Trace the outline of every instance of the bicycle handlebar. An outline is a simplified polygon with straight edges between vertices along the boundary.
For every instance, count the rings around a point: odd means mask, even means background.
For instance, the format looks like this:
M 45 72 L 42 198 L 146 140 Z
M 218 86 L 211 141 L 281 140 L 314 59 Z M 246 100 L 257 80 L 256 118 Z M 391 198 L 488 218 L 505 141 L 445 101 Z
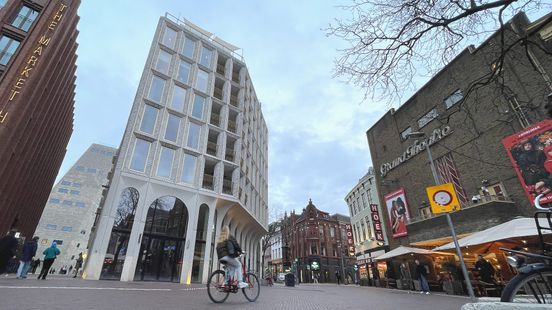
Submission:
M 546 194 L 542 193 L 535 197 L 534 202 L 535 207 L 539 210 L 543 210 L 547 211 L 551 210 L 549 208 L 545 208 L 540 205 L 540 199 Z

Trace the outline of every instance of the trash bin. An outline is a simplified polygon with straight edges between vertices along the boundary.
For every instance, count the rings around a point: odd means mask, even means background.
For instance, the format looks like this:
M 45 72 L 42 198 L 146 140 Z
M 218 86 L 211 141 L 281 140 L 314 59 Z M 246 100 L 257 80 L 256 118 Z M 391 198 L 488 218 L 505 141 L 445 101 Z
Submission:
M 295 285 L 295 278 L 294 274 L 290 273 L 289 273 L 285 275 L 285 286 L 289 286 L 294 287 Z

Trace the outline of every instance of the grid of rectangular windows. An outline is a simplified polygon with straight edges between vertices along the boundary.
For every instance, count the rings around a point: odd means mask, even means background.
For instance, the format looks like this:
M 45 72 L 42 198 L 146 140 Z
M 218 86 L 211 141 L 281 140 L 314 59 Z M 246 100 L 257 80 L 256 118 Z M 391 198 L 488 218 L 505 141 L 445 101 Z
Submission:
M 11 25 L 18 28 L 24 30 L 22 31 L 28 32 L 28 31 L 38 16 L 38 12 L 26 6 L 22 6 L 19 12 L 13 21 Z

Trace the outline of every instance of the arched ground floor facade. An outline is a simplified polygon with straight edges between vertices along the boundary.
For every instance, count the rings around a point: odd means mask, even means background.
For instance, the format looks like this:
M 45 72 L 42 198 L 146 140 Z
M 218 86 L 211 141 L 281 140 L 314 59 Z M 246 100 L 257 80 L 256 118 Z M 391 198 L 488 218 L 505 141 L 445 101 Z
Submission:
M 245 264 L 249 270 L 260 271 L 260 240 L 266 230 L 239 202 L 230 196 L 220 195 L 201 189 L 186 188 L 129 174 L 121 173 L 114 177 L 114 182 L 108 194 L 96 228 L 86 262 L 83 277 L 87 279 L 108 279 L 126 281 L 163 281 L 185 283 L 206 283 L 209 273 L 219 268 L 215 247 L 219 232 L 224 225 L 228 225 L 244 251 L 248 253 Z

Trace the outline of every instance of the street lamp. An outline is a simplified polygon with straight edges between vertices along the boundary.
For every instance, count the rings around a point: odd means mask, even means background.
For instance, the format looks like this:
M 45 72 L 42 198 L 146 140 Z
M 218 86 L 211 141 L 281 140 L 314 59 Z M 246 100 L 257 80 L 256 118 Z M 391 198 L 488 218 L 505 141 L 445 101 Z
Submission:
M 341 240 L 337 240 L 337 244 L 340 258 L 340 263 L 341 275 L 341 279 L 345 279 L 344 266 L 343 254 L 343 250 L 341 242 Z M 343 282 L 344 284 L 344 281 Z
M 459 244 L 457 238 L 451 218 L 449 212 L 445 212 L 448 224 L 450 228 L 452 237 L 454 242 L 457 254 L 459 258 L 462 271 L 466 282 L 466 286 L 470 297 L 475 302 L 475 297 L 471 283 Z M 437 174 L 435 166 L 430 148 L 429 141 L 426 141 L 425 146 L 427 152 L 430 165 L 435 184 L 436 185 L 440 185 L 441 183 L 439 178 Z M 407 138 L 425 138 L 426 134 L 423 132 L 417 131 L 419 132 L 412 132 L 407 135 Z

